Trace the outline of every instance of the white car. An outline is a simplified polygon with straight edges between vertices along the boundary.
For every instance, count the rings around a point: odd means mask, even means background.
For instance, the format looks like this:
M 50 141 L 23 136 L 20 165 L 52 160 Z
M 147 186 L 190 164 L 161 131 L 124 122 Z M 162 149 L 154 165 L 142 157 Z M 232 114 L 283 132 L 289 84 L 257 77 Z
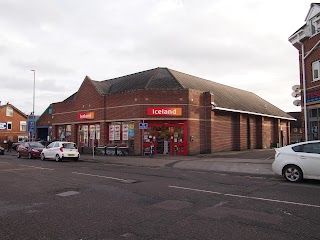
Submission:
M 273 171 L 278 175 L 283 175 L 286 180 L 290 182 L 299 182 L 303 179 L 320 179 L 320 140 L 313 141 L 309 141 L 303 142 L 298 143 L 275 149 L 275 159 L 272 165 Z
M 76 143 L 72 142 L 56 141 L 51 143 L 47 146 L 47 147 L 43 149 L 40 156 L 41 160 L 50 159 L 54 159 L 57 161 L 62 161 L 62 159 L 72 159 L 77 162 L 80 156 Z

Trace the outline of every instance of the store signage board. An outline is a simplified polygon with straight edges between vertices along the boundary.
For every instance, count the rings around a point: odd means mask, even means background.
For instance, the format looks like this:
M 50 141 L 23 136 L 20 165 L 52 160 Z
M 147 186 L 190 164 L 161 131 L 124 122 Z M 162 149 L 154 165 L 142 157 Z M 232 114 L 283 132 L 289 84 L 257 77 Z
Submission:
M 147 129 L 148 127 L 148 123 L 139 123 L 139 129 Z
M 2 130 L 6 129 L 6 124 L 8 123 L 0 123 L 0 129 Z
M 78 114 L 78 118 L 79 120 L 90 119 L 94 119 L 94 112 L 83 112 L 85 113 L 80 113 Z
M 182 116 L 182 108 L 147 108 L 147 115 L 150 116 Z

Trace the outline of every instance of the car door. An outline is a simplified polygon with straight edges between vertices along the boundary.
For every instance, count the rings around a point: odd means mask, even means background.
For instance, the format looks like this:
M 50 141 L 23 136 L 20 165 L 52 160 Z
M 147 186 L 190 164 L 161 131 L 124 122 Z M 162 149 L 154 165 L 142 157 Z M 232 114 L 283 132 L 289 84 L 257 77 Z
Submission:
M 27 156 L 28 151 L 27 147 L 28 147 L 27 143 L 28 144 L 27 142 L 23 143 L 22 143 L 19 148 L 19 152 L 21 156 Z
M 59 142 L 55 142 L 54 146 L 51 148 L 51 154 L 52 158 L 54 158 L 58 152 L 60 147 L 60 146 Z
M 44 152 L 46 158 L 52 158 L 52 150 L 55 144 L 55 142 L 50 143 L 45 149 Z
M 304 172 L 304 175 L 306 175 L 314 177 L 320 177 L 320 143 L 316 142 L 318 143 L 310 143 L 304 144 L 301 150 L 297 155 L 298 160 Z

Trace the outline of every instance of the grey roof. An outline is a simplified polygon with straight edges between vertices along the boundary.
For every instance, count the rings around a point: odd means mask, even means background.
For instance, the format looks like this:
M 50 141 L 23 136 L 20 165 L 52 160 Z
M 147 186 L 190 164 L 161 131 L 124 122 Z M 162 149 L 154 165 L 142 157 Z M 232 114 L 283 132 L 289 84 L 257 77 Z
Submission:
M 156 68 L 109 80 L 99 81 L 91 80 L 100 95 L 109 95 L 117 93 L 145 89 L 159 89 L 166 90 L 191 89 L 201 91 L 211 92 L 214 96 L 214 100 L 215 106 L 221 109 L 228 109 L 232 111 L 239 111 L 279 117 L 284 118 L 292 119 L 294 118 L 254 93 L 243 90 L 207 80 L 180 72 L 166 68 Z
M 5 108 L 8 106 L 9 106 L 19 113 L 24 117 L 27 117 L 27 115 L 23 112 L 11 104 L 9 103 L 7 103 L 3 105 L 0 105 L 0 109 Z

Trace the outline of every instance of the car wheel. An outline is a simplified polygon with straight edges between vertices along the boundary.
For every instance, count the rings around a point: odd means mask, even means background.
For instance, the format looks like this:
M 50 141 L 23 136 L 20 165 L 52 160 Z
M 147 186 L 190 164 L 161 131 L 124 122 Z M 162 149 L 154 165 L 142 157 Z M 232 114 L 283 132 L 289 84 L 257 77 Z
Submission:
M 31 159 L 32 159 L 32 157 L 31 153 L 28 153 L 28 158 Z
M 55 161 L 59 162 L 61 160 L 59 154 L 56 154 L 55 159 Z
M 77 157 L 73 159 L 75 160 L 73 161 L 77 162 L 79 159 L 79 157 Z
M 290 182 L 298 182 L 302 181 L 303 175 L 302 171 L 301 170 L 298 166 L 294 165 L 289 165 L 284 168 L 283 175 L 286 180 Z
M 42 152 L 41 154 L 41 160 L 44 161 L 45 160 L 45 156 Z
M 21 158 L 20 152 L 17 152 L 17 157 L 20 158 Z

